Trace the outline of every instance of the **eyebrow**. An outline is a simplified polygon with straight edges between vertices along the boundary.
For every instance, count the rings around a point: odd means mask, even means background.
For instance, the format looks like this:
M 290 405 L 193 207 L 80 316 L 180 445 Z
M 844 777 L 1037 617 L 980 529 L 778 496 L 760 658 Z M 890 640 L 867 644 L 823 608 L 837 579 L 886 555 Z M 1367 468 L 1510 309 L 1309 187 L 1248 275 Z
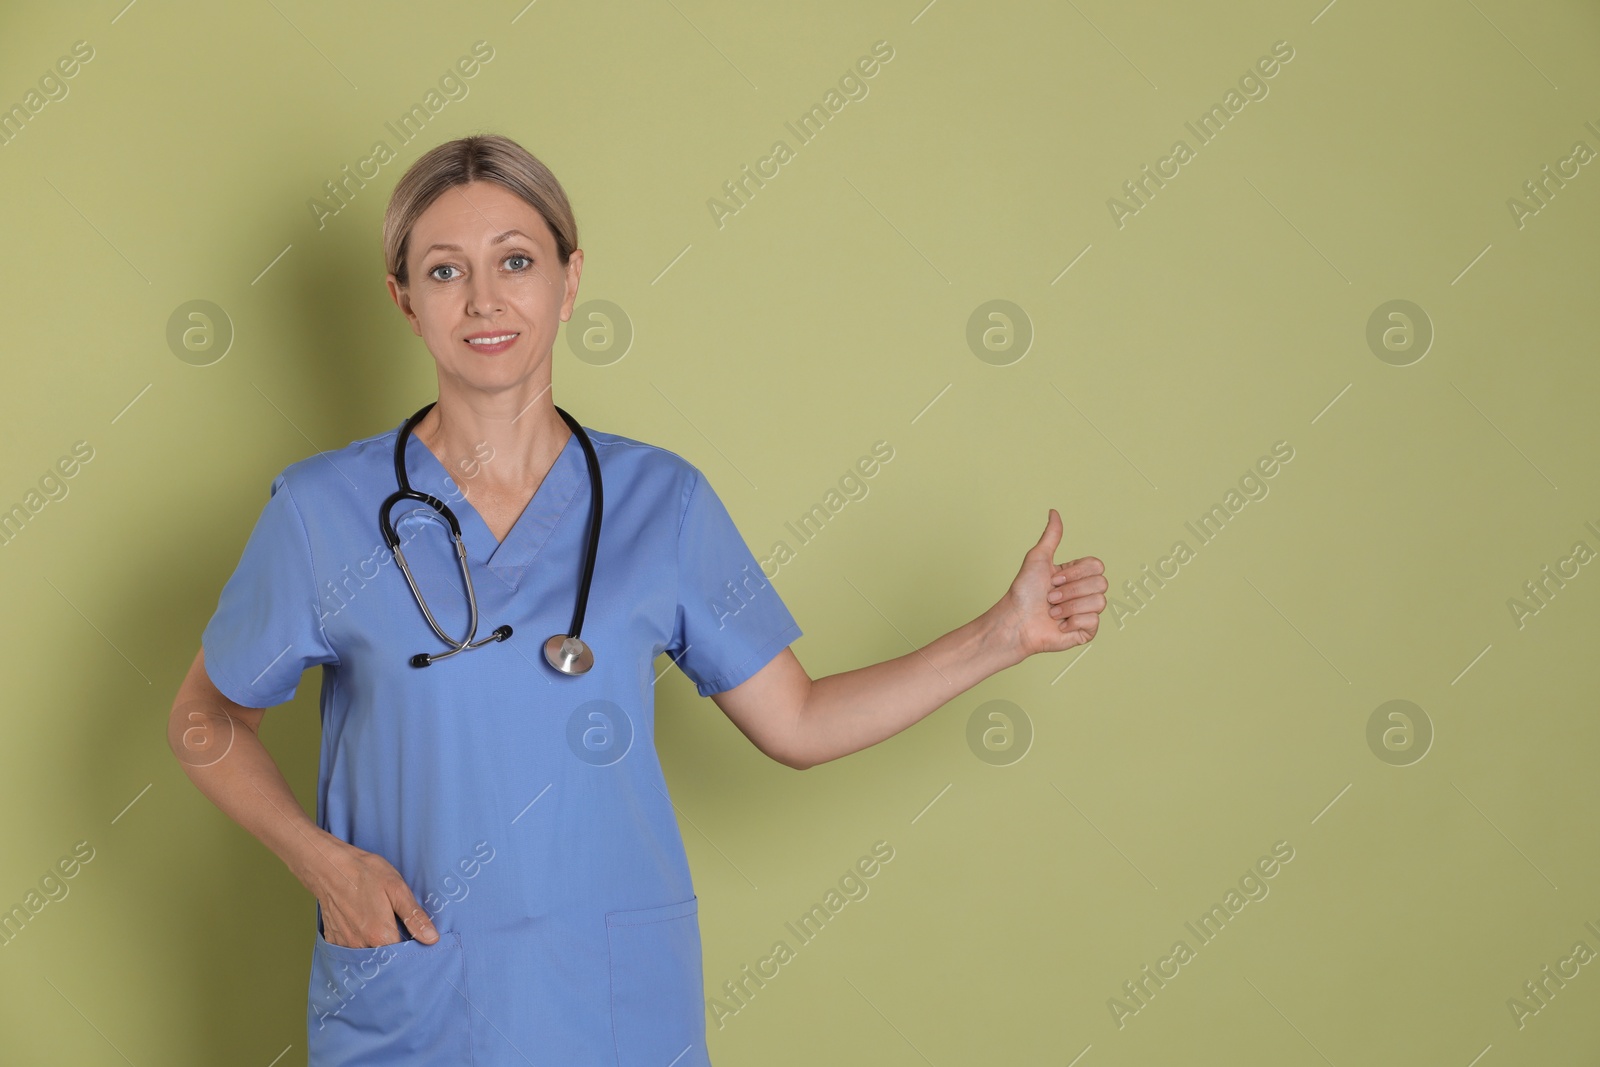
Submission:
M 518 229 L 510 229 L 498 235 L 491 240 L 492 245 L 500 244 L 515 236 L 519 236 L 530 242 L 534 240 Z M 434 243 L 420 254 L 424 257 L 436 250 L 463 251 L 459 245 L 445 243 Z

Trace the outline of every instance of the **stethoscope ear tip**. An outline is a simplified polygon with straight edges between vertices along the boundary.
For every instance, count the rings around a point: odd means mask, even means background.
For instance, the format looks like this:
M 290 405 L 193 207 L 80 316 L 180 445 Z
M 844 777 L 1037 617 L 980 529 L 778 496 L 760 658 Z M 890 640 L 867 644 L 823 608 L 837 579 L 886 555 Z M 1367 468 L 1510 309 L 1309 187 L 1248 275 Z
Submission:
M 427 654 L 423 653 L 419 653 L 410 658 L 409 662 L 410 666 L 417 668 L 426 667 L 431 664 L 431 657 Z

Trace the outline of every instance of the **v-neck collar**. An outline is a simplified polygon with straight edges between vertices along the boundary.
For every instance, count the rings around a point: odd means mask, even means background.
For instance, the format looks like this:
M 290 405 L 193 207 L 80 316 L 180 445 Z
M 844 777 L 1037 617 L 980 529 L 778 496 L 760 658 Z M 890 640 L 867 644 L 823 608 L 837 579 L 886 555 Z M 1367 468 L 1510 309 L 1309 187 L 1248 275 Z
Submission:
M 437 496 L 449 506 L 459 522 L 470 565 L 487 569 L 515 591 L 527 570 L 573 501 L 580 483 L 588 480 L 587 462 L 576 434 L 572 432 L 535 493 L 502 542 L 498 542 L 478 512 L 460 491 L 459 484 L 428 447 L 412 433 L 406 441 L 406 472 L 415 489 Z M 576 563 L 572 574 L 578 574 Z

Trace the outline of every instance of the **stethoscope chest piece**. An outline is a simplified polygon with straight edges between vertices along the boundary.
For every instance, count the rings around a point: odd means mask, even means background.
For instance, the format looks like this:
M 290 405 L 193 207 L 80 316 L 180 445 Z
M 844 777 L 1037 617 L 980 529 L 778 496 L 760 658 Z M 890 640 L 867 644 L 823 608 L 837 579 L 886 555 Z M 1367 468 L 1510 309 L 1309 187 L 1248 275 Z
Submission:
M 580 675 L 586 673 L 593 665 L 593 652 L 580 638 L 562 634 L 557 634 L 549 638 L 544 646 L 544 652 L 547 660 L 554 669 L 568 675 Z

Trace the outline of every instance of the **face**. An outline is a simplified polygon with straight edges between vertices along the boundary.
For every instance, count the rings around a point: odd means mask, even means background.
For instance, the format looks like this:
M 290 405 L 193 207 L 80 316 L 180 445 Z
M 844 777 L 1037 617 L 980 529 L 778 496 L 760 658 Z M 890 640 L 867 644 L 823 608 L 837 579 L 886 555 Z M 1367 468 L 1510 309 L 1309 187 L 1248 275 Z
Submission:
M 497 183 L 477 181 L 450 189 L 436 199 L 417 220 L 406 243 L 410 284 L 401 287 L 393 273 L 386 277 L 390 294 L 435 358 L 441 376 L 459 387 L 491 394 L 536 381 L 549 382 L 551 350 L 560 324 L 571 317 L 582 266 L 582 250 L 574 250 L 565 269 L 558 261 L 555 238 L 537 210 Z M 468 338 L 512 335 L 510 340 L 490 345 L 474 344 Z

